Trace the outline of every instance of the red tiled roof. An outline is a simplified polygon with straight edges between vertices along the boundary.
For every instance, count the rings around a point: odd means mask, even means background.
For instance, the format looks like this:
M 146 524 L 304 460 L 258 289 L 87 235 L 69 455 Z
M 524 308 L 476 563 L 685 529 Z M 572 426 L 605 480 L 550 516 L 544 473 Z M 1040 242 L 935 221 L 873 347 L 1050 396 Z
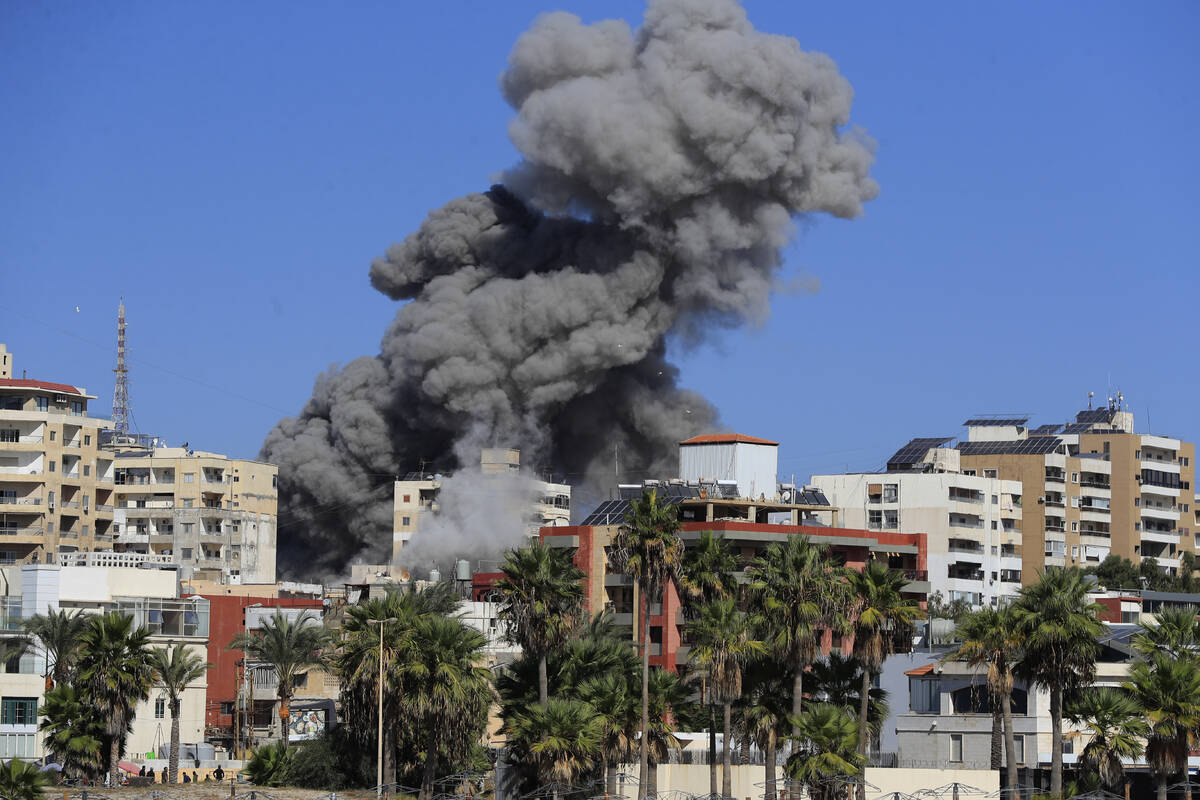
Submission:
M 929 674 L 934 671 L 935 666 L 933 662 L 911 670 L 905 671 L 904 675 L 913 676 L 921 676 Z
M 0 389 L 7 388 L 17 388 L 38 389 L 65 394 L 71 394 L 83 396 L 83 391 L 76 387 L 65 384 L 29 379 L 0 378 Z
M 681 442 L 680 445 L 703 444 L 719 444 L 742 443 L 778 446 L 779 442 L 738 434 L 707 434 L 697 436 Z

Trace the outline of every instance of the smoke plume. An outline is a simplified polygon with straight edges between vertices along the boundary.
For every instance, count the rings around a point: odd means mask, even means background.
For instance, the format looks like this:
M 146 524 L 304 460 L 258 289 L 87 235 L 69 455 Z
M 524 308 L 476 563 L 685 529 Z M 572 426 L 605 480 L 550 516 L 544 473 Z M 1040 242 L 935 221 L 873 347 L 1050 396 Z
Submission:
M 499 85 L 516 113 L 508 133 L 523 157 L 491 190 L 450 201 L 369 267 L 372 286 L 403 304 L 383 338 L 380 355 L 361 358 L 318 377 L 312 398 L 297 417 L 282 420 L 266 439 L 261 456 L 280 466 L 280 563 L 286 573 L 300 576 L 337 572 L 353 557 L 386 561 L 392 535 L 392 477 L 424 467 L 446 472 L 477 463 L 481 446 L 519 447 L 523 463 L 540 465 L 580 486 L 612 486 L 616 450 L 624 478 L 675 473 L 676 442 L 715 423 L 715 410 L 701 397 L 677 386 L 677 371 L 665 358 L 668 335 L 696 343 L 712 328 L 763 320 L 795 217 L 815 212 L 854 218 L 879 189 L 869 175 L 873 149 L 867 138 L 847 129 L 853 92 L 830 58 L 801 50 L 794 39 L 757 32 L 733 0 L 652 0 L 637 31 L 619 20 L 587 24 L 567 12 L 546 14 L 518 39 Z M 464 542 L 489 540 L 488 529 L 462 532 Z

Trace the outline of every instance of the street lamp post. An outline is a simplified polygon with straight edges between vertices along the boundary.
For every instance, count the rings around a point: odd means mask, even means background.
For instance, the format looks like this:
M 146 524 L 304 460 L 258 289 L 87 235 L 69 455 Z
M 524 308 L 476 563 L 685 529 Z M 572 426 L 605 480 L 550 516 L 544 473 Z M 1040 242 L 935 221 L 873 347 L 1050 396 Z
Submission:
M 384 625 L 398 621 L 393 616 L 388 618 L 377 620 L 373 619 L 367 620 L 371 624 L 379 624 L 380 635 L 378 660 L 379 664 L 379 678 L 377 690 L 378 698 L 378 726 L 377 749 L 377 798 L 381 798 L 383 794 L 383 702 L 384 680 L 384 658 L 383 643 Z

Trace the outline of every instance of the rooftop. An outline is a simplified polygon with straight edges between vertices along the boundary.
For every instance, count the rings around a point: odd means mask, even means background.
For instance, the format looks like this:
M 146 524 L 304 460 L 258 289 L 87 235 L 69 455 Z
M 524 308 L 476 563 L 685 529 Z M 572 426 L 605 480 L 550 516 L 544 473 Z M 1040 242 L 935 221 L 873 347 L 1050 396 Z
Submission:
M 84 397 L 89 397 L 82 388 L 66 384 L 30 379 L 0 378 L 0 389 L 32 389 Z
M 724 434 L 707 434 L 696 436 L 679 443 L 683 445 L 716 444 L 729 444 L 740 443 L 778 446 L 779 442 L 733 433 Z

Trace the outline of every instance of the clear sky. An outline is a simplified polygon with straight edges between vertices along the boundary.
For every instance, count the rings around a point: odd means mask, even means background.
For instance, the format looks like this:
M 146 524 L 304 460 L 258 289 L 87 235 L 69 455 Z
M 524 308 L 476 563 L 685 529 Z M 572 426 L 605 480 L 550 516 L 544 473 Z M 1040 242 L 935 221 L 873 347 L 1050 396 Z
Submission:
M 542 11 L 566 9 L 589 21 L 619 15 L 636 24 L 643 8 L 634 2 L 139 2 L 11 2 L 0 6 L 0 271 L 5 289 L 0 335 L 27 376 L 85 385 L 103 416 L 111 404 L 117 299 L 128 305 L 134 415 L 140 431 L 237 456 L 253 456 L 275 420 L 299 410 L 320 370 L 376 350 L 396 306 L 367 284 L 368 261 L 416 227 L 429 209 L 477 189 L 516 158 L 496 82 L 515 37 Z M 877 140 L 880 196 L 857 221 L 813 218 L 788 251 L 787 273 L 818 277 L 820 292 L 776 297 L 771 318 L 756 328 L 714 331 L 708 343 L 676 355 L 686 385 L 708 395 L 732 430 L 779 439 L 783 474 L 875 468 L 912 435 L 957 435 L 961 421 L 980 412 L 1029 412 L 1040 422 L 1060 421 L 1086 403 L 1086 392 L 1125 391 L 1141 429 L 1199 439 L 1196 313 L 1200 103 L 1200 3 L 806 3 L 748 0 L 749 19 L 761 30 L 795 36 L 804 48 L 829 53 L 857 90 L 853 119 Z

